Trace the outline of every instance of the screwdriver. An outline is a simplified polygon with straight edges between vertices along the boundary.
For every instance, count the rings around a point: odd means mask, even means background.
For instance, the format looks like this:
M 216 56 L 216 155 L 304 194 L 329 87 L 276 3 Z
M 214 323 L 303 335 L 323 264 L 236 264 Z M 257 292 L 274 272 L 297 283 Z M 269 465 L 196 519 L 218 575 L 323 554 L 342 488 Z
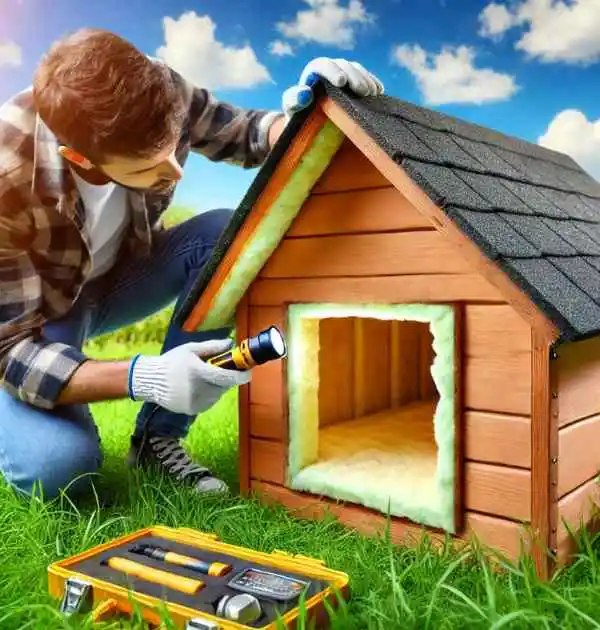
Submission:
M 232 567 L 229 565 L 217 562 L 210 563 L 194 557 L 187 556 L 172 552 L 158 546 L 146 544 L 139 544 L 129 550 L 133 553 L 139 554 L 168 563 L 177 565 L 201 573 L 212 576 L 222 576 L 228 573 Z

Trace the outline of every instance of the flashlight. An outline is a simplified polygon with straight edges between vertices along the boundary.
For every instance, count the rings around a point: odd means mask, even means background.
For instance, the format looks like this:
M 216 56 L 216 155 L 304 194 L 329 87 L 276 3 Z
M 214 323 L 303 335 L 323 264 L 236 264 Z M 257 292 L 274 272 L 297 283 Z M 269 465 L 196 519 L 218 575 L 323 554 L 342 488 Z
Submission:
M 243 371 L 264 363 L 282 358 L 286 355 L 287 349 L 283 335 L 276 327 L 272 326 L 252 337 L 245 339 L 236 347 L 208 359 L 208 363 L 223 368 Z

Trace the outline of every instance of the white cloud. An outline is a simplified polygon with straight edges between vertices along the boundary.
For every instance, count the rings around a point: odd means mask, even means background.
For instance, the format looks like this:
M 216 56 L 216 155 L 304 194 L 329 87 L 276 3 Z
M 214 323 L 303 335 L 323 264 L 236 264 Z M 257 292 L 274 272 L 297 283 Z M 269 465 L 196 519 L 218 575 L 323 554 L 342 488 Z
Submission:
M 15 42 L 9 41 L 0 41 L 0 67 L 5 66 L 19 67 L 22 63 L 22 49 Z
M 259 84 L 272 81 L 268 69 L 258 61 L 256 54 L 250 45 L 246 44 L 240 47 L 228 46 L 218 41 L 215 37 L 216 23 L 207 15 L 199 16 L 194 11 L 184 13 L 177 19 L 169 17 L 163 18 L 165 44 L 157 50 L 157 55 L 188 79 L 205 88 L 214 90 L 228 88 L 249 88 Z
M 583 112 L 573 109 L 567 109 L 557 114 L 551 122 L 545 132 L 537 141 L 540 145 L 569 155 L 594 177 L 600 179 L 600 119 L 594 121 L 588 120 Z
M 372 24 L 375 20 L 374 16 L 367 12 L 362 0 L 348 0 L 347 5 L 343 6 L 339 0 L 304 0 L 310 8 L 299 11 L 292 22 L 279 22 L 276 26 L 277 30 L 287 38 L 307 42 L 311 41 L 344 49 L 352 49 L 355 45 L 355 31 L 358 26 Z
M 507 100 L 519 89 L 513 76 L 498 72 L 490 68 L 476 68 L 475 63 L 475 50 L 465 45 L 454 48 L 445 46 L 438 54 L 427 53 L 420 45 L 398 45 L 392 49 L 393 62 L 408 69 L 415 78 L 426 102 L 431 105 L 437 105 L 453 103 L 467 103 L 482 104 L 488 102 Z
M 492 38 L 498 38 L 514 25 L 514 15 L 503 5 L 492 2 L 480 13 L 479 18 L 480 26 L 479 35 Z
M 545 62 L 562 62 L 576 64 L 585 64 L 600 60 L 600 38 L 598 34 L 600 27 L 600 0 L 522 0 L 510 8 L 492 1 L 481 13 L 479 17 L 481 25 L 480 34 L 497 39 L 512 28 L 520 27 L 525 29 L 516 43 L 515 48 L 524 52 L 531 58 L 535 58 Z
M 281 40 L 276 40 L 271 43 L 269 49 L 271 53 L 276 56 L 290 56 L 294 54 L 293 50 L 290 44 Z

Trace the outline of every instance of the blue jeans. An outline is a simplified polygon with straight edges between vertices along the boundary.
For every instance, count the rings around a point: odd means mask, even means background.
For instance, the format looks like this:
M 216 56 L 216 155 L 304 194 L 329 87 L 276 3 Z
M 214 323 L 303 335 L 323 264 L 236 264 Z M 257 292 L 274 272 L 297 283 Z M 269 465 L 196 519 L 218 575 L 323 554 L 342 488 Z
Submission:
M 156 238 L 152 256 L 147 259 L 122 258 L 107 275 L 91 281 L 83 289 L 77 301 L 66 316 L 45 325 L 44 336 L 48 339 L 69 344 L 81 349 L 85 341 L 142 319 L 175 302 L 177 307 L 183 300 L 231 216 L 230 210 L 214 210 L 199 215 L 161 234 Z M 16 489 L 30 495 L 36 485 L 41 485 L 44 498 L 52 498 L 69 485 L 69 493 L 78 492 L 89 484 L 89 474 L 98 471 L 103 461 L 98 431 L 87 405 L 60 406 L 50 411 L 39 409 L 15 399 L 0 388 L 0 470 L 6 480 Z M 140 436 L 145 427 L 152 434 L 184 438 L 195 418 L 170 412 L 147 403 L 141 407 L 133 435 Z M 171 322 L 160 352 L 164 352 L 185 342 L 227 337 L 231 332 L 231 328 L 187 334 Z

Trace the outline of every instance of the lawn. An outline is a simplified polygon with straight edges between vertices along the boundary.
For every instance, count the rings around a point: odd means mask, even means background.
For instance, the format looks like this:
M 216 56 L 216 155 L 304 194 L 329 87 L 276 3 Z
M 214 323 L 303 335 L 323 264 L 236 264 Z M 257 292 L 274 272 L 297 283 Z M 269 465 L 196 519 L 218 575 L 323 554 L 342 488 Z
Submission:
M 580 559 L 548 585 L 537 582 L 528 563 L 495 574 L 477 554 L 461 555 L 449 550 L 436 551 L 425 544 L 419 549 L 406 549 L 390 546 L 385 539 L 366 538 L 342 527 L 332 519 L 319 522 L 296 521 L 282 509 L 267 508 L 254 501 L 237 497 L 201 499 L 186 491 L 179 491 L 164 481 L 132 473 L 125 468 L 124 459 L 137 408 L 135 403 L 121 401 L 93 406 L 103 441 L 107 462 L 96 482 L 96 496 L 74 506 L 65 499 L 46 504 L 18 501 L 6 487 L 0 485 L 0 535 L 3 541 L 0 580 L 0 630 L 29 629 L 90 628 L 85 618 L 64 620 L 47 594 L 47 564 L 120 535 L 154 524 L 191 527 L 216 533 L 223 541 L 269 552 L 275 548 L 322 558 L 330 567 L 349 573 L 354 599 L 331 624 L 335 630 L 418 630 L 525 628 L 600 629 L 600 544 L 594 540 L 583 540 Z M 196 422 L 188 439 L 188 447 L 236 489 L 237 457 L 236 394 L 232 393 Z M 124 352 L 124 345 L 108 342 L 99 353 L 106 358 L 116 358 Z M 99 625 L 103 628 L 143 628 L 141 624 L 122 621 Z M 136 350 L 159 351 L 156 344 L 137 345 Z

